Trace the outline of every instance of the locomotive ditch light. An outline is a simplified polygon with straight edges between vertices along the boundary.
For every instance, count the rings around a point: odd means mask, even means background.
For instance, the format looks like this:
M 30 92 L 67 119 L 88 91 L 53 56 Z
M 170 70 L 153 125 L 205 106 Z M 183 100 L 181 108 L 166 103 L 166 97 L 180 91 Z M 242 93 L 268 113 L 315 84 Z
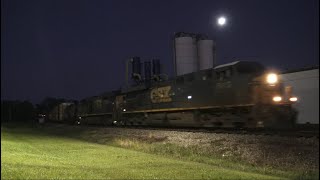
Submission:
M 296 97 L 292 97 L 288 99 L 292 102 L 295 102 L 299 99 Z
M 273 73 L 269 73 L 266 78 L 267 83 L 271 85 L 273 85 L 278 82 L 278 78 L 277 74 Z
M 278 102 L 280 102 L 282 99 L 283 98 L 279 96 L 275 96 L 274 98 L 273 96 L 273 101 Z

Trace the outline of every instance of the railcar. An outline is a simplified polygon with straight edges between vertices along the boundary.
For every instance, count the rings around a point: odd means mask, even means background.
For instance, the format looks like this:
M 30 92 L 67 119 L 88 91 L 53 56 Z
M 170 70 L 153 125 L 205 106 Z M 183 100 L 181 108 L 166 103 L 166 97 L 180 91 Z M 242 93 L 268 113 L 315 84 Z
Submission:
M 78 123 L 85 124 L 118 125 L 125 125 L 130 126 L 139 125 L 175 127 L 216 127 L 277 128 L 291 128 L 295 123 L 297 111 L 291 107 L 297 99 L 288 88 L 284 87 L 283 83 L 275 71 L 267 70 L 260 64 L 256 62 L 242 61 L 237 61 L 230 63 L 221 65 L 208 69 L 179 76 L 171 80 L 144 83 L 128 88 L 85 99 L 75 106 L 76 110 L 73 118 L 68 117 Z

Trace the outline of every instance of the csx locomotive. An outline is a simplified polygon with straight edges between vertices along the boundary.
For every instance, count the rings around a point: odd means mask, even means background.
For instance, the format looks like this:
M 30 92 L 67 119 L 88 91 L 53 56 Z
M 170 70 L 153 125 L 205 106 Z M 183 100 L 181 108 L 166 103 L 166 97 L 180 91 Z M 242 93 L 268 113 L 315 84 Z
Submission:
M 289 128 L 294 125 L 297 112 L 291 106 L 298 98 L 293 96 L 290 87 L 284 87 L 276 72 L 267 70 L 260 64 L 256 62 L 244 61 L 237 61 L 204 70 L 179 76 L 171 80 L 150 82 L 137 85 L 133 87 L 107 93 L 98 96 L 85 99 L 76 104 L 60 105 L 51 112 L 49 116 L 50 120 L 67 121 L 71 121 L 80 124 L 126 125 L 139 125 L 175 127 L 236 127 L 255 128 L 259 127 L 270 128 Z

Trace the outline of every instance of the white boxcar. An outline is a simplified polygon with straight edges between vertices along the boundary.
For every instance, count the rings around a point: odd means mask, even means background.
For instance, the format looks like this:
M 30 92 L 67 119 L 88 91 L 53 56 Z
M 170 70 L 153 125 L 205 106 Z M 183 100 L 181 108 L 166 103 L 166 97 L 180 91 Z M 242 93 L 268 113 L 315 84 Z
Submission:
M 293 95 L 298 97 L 298 100 L 294 106 L 298 111 L 297 124 L 319 124 L 319 67 L 314 67 L 316 68 L 311 68 L 298 70 L 294 71 L 288 71 L 281 74 L 281 77 L 284 82 L 285 86 L 291 86 L 292 88 Z

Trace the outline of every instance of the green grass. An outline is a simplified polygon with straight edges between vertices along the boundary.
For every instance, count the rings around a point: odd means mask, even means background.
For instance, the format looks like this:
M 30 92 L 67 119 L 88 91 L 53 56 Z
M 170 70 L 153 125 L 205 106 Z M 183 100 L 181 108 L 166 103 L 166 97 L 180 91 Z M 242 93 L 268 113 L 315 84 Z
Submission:
M 210 165 L 212 166 L 219 167 L 246 172 L 268 175 L 272 176 L 281 177 L 287 179 L 319 179 L 319 171 L 308 170 L 306 171 L 303 167 L 298 170 L 294 170 L 283 167 L 283 168 L 267 166 L 266 165 L 256 166 L 243 161 L 228 157 L 222 157 L 215 154 L 210 154 L 205 150 L 196 146 L 183 147 L 173 144 L 152 143 L 148 143 L 136 139 L 128 138 L 114 138 L 111 144 L 115 146 L 131 149 L 152 154 L 160 155 L 164 157 L 168 157 L 182 160 L 189 161 L 197 162 Z
M 182 155 L 176 152 L 177 147 L 170 145 L 164 147 L 156 144 L 152 145 L 140 142 L 122 139 L 114 139 L 103 144 L 96 143 L 73 138 L 49 134 L 42 129 L 36 128 L 5 128 L 1 127 L 1 179 L 287 179 L 300 178 L 297 176 L 291 176 L 287 174 L 275 173 L 274 174 L 266 173 L 261 170 L 241 164 L 235 164 L 219 159 L 205 157 L 202 163 L 198 158 L 179 158 L 179 156 L 189 156 L 188 151 L 184 152 L 181 148 Z

